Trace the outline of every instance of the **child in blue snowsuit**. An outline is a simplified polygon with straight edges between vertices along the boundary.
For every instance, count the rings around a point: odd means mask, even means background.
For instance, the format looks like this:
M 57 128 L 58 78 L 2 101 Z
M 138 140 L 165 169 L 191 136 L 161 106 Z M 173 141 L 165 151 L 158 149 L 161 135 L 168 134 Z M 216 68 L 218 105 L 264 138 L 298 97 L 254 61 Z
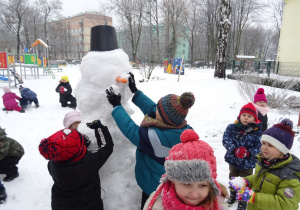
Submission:
M 223 145 L 227 151 L 225 155 L 225 160 L 229 165 L 229 178 L 238 176 L 245 177 L 253 174 L 253 168 L 255 168 L 256 160 L 256 155 L 258 155 L 260 151 L 261 144 L 260 139 L 262 135 L 261 127 L 261 123 L 258 118 L 258 113 L 256 109 L 252 103 L 247 103 L 249 104 L 244 105 L 240 111 L 238 118 L 234 124 L 229 124 L 226 129 L 223 135 Z M 234 189 L 230 188 L 230 198 L 228 201 L 228 205 L 231 206 L 236 200 L 236 193 Z M 239 210 L 246 209 L 247 205 L 247 202 L 239 201 L 238 208 Z
M 37 98 L 37 94 L 28 88 L 26 88 L 21 85 L 20 84 L 19 90 L 22 98 L 20 100 L 20 104 L 22 108 L 26 108 L 29 103 L 30 105 L 33 101 L 37 109 L 39 107 L 39 103 Z
M 136 158 L 135 175 L 137 183 L 143 191 L 142 195 L 141 210 L 143 207 L 150 194 L 155 191 L 159 184 L 159 181 L 161 177 L 165 172 L 164 166 L 165 158 L 172 147 L 180 142 L 180 136 L 183 131 L 187 129 L 192 129 L 187 123 L 185 119 L 188 113 L 188 109 L 194 104 L 195 99 L 193 94 L 188 92 L 184 93 L 180 96 L 170 94 L 163 97 L 156 104 L 141 91 L 136 88 L 133 74 L 129 72 L 129 88 L 134 95 L 132 99 L 132 102 L 141 109 L 145 116 L 140 126 L 135 124 L 121 104 L 121 94 L 116 95 L 112 88 L 106 90 L 108 100 L 114 107 L 112 115 L 117 125 L 123 134 L 137 147 L 136 152 Z

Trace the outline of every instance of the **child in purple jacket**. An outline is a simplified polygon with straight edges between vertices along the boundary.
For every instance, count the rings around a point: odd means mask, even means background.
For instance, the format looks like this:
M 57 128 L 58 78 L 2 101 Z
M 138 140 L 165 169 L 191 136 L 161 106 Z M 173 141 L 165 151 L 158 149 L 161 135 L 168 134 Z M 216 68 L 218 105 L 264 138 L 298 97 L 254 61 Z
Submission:
M 16 99 L 20 101 L 20 97 L 15 94 L 16 93 L 11 92 L 10 88 L 5 86 L 4 88 L 3 86 L 4 94 L 2 97 L 3 99 L 3 103 L 5 108 L 2 110 L 10 111 L 14 110 L 23 113 L 26 111 L 20 107 L 17 102 Z

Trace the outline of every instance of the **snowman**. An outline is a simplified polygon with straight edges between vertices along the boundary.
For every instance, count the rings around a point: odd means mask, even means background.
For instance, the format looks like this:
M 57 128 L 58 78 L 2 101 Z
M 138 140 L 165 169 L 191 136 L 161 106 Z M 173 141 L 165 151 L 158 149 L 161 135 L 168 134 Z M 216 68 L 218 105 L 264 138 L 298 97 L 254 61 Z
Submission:
M 101 183 L 102 192 L 101 193 L 104 205 L 104 209 L 129 209 L 127 210 L 137 209 L 140 202 L 141 191 L 137 185 L 134 177 L 135 155 L 135 148 L 126 138 L 121 132 L 115 123 L 111 115 L 113 108 L 108 102 L 105 90 L 110 87 L 113 87 L 114 91 L 121 94 L 121 102 L 123 107 L 127 110 L 130 115 L 133 111 L 130 106 L 132 94 L 128 86 L 128 80 L 129 74 L 132 70 L 130 65 L 128 56 L 123 50 L 118 48 L 116 32 L 114 27 L 106 25 L 100 25 L 91 28 L 91 37 L 90 52 L 83 57 L 80 69 L 81 71 L 81 78 L 75 90 L 78 105 L 77 108 L 81 113 L 83 120 L 79 128 L 81 132 L 89 136 L 92 141 L 92 145 L 88 149 L 95 149 L 97 146 L 93 131 L 84 126 L 86 122 L 90 122 L 97 119 L 101 120 L 102 124 L 107 126 L 112 136 L 114 143 L 114 149 L 113 153 L 104 165 L 99 172 Z

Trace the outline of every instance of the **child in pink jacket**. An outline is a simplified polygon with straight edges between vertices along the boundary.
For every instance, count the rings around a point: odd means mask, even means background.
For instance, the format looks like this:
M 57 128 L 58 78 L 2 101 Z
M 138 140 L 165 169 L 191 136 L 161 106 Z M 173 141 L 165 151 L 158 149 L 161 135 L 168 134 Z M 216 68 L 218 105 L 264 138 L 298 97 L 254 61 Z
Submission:
M 20 97 L 15 94 L 16 93 L 11 92 L 10 88 L 5 86 L 3 89 L 5 94 L 1 97 L 3 98 L 3 102 L 5 109 L 2 110 L 10 111 L 14 110 L 23 113 L 26 111 L 20 107 L 15 99 L 20 100 Z

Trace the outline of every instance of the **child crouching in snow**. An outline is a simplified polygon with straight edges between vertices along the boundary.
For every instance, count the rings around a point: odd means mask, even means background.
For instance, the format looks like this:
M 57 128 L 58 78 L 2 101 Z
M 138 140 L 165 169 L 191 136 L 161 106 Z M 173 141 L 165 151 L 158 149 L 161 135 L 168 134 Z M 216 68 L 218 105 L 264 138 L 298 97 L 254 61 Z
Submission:
M 295 156 L 289 153 L 289 151 L 292 147 L 294 138 L 293 123 L 288 118 L 281 121 L 281 122 L 266 130 L 262 136 L 261 140 L 262 144 L 261 149 L 261 155 L 258 155 L 258 162 L 255 169 L 255 174 L 244 178 L 240 177 L 236 177 L 235 179 L 231 180 L 229 184 L 237 191 L 237 199 L 248 202 L 248 210 L 256 209 L 257 210 L 299 210 L 300 194 L 300 160 Z
M 107 127 L 101 124 L 100 120 L 97 120 L 91 123 L 87 123 L 87 126 L 99 133 L 100 128 L 104 136 L 104 140 L 100 138 L 100 134 L 96 135 L 97 143 L 99 147 L 97 151 L 87 151 L 84 142 L 83 136 L 77 131 L 73 129 L 64 129 L 55 133 L 46 139 L 42 140 L 39 146 L 39 150 L 42 156 L 49 160 L 48 165 L 49 172 L 53 179 L 54 183 L 52 190 L 52 203 L 51 201 L 52 210 L 64 210 L 68 209 L 77 210 L 103 210 L 103 202 L 101 198 L 101 191 L 100 178 L 98 173 L 100 168 L 102 167 L 112 153 L 114 145 L 110 134 Z M 105 142 L 104 147 L 102 142 Z
M 24 154 L 24 150 L 21 144 L 20 144 L 15 140 L 11 138 L 6 136 L 6 134 L 5 130 L 0 127 L 0 174 L 6 174 L 6 177 L 4 177 L 3 181 L 8 182 L 12 181 L 13 180 L 19 176 L 18 167 L 15 165 L 17 165 Z
M 59 82 L 59 84 L 56 88 L 56 92 L 58 92 L 60 96 L 59 102 L 60 102 L 62 107 L 69 107 L 75 109 L 77 106 L 77 102 L 75 97 L 71 94 L 72 92 L 72 88 L 69 82 L 69 80 L 67 76 L 63 76 Z
M 26 108 L 29 103 L 30 105 L 33 101 L 37 109 L 39 107 L 39 103 L 37 98 L 37 94 L 28 88 L 26 88 L 21 85 L 20 84 L 19 90 L 22 97 L 20 100 L 20 101 L 22 108 Z
M 66 114 L 63 121 L 63 124 L 65 128 L 73 129 L 79 132 L 78 129 L 78 125 L 81 123 L 82 119 L 80 112 L 76 111 L 71 111 Z M 87 135 L 82 134 L 82 135 L 84 139 L 84 143 L 87 148 L 90 144 L 91 143 Z
M 199 139 L 199 136 L 191 129 L 187 129 L 180 135 L 181 143 L 176 145 L 169 151 L 169 155 L 166 159 L 164 165 L 166 173 L 161 177 L 162 184 L 159 185 L 156 191 L 151 194 L 144 206 L 144 210 L 202 210 L 213 210 L 228 209 L 228 207 L 224 200 L 227 196 L 227 192 L 225 187 L 221 185 L 216 181 L 217 175 L 217 167 L 213 149 L 205 142 Z
M 18 104 L 16 101 L 16 99 L 20 101 L 20 97 L 15 94 L 16 93 L 11 92 L 10 88 L 5 86 L 4 88 L 3 86 L 4 93 L 3 97 L 2 95 L 4 107 L 3 111 L 10 111 L 14 110 L 20 112 L 20 113 L 24 113 L 25 111 L 25 109 L 22 109 Z

